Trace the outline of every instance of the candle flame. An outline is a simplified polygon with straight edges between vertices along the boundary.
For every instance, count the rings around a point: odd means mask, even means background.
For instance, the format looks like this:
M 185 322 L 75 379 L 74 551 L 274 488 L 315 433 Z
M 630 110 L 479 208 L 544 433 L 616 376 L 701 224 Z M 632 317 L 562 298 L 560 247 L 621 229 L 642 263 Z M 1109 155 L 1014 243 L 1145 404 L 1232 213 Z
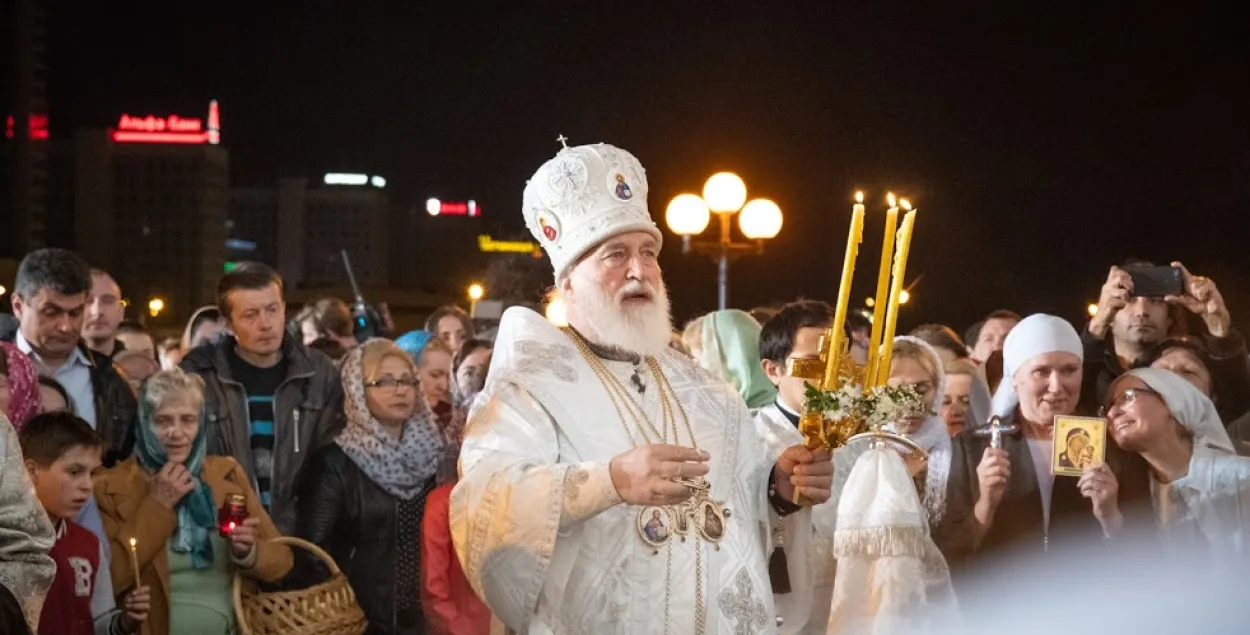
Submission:
M 130 546 L 132 550 L 136 548 L 137 544 L 137 540 L 135 538 L 131 538 L 129 541 Z
M 908 199 L 900 199 L 899 204 L 905 209 L 909 211 L 912 210 L 912 206 Z
M 892 192 L 887 194 L 887 199 L 889 206 L 893 208 L 897 206 L 896 199 Z
M 862 191 L 857 191 L 855 194 L 855 199 L 857 203 L 862 203 L 864 199 L 864 195 Z

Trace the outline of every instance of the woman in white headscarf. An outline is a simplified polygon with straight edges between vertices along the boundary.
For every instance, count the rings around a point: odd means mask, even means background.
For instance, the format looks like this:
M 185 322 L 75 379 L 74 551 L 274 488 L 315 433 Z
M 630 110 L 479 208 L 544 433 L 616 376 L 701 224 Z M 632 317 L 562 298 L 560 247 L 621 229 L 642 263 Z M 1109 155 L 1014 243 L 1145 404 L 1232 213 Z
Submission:
M 1153 508 L 1164 545 L 1187 553 L 1207 551 L 1218 557 L 1250 554 L 1250 470 L 1250 458 L 1237 456 L 1212 401 L 1184 378 L 1168 370 L 1145 368 L 1131 371 L 1117 379 L 1110 388 L 1106 415 L 1109 433 L 1124 450 L 1139 454 L 1150 466 Z
M 938 532 L 938 543 L 953 565 L 978 554 L 1010 548 L 1016 553 L 1049 553 L 1082 548 L 1118 535 L 1124 526 L 1123 503 L 1149 495 L 1144 463 L 1108 441 L 1105 463 L 1087 468 L 1080 478 L 1053 475 L 1051 468 L 1054 448 L 1052 435 L 1055 417 L 1077 415 L 1082 375 L 1083 345 L 1074 328 L 1062 318 L 1038 313 L 1020 322 L 1008 336 L 1003 350 L 1004 375 L 993 400 L 994 413 L 1016 431 L 1001 435 L 1001 448 L 994 448 L 985 429 L 966 430 L 953 439 L 951 472 L 947 500 L 947 520 Z

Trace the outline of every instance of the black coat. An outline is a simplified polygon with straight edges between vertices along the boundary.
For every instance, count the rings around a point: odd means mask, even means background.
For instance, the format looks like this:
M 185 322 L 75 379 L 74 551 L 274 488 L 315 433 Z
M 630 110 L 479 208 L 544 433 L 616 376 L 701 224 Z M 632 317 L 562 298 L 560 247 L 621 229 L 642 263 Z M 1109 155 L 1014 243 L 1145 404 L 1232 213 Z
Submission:
M 399 501 L 369 478 L 335 442 L 313 453 L 305 467 L 300 482 L 296 536 L 316 544 L 328 552 L 346 575 L 369 622 L 368 635 L 417 635 L 424 627 L 403 628 L 396 625 L 396 597 L 399 571 L 397 545 L 397 517 Z M 304 585 L 323 579 L 326 572 L 318 565 L 302 561 L 298 575 Z M 425 500 L 435 484 L 432 477 L 416 500 L 423 513 Z M 402 573 L 416 575 L 420 584 L 420 562 L 414 570 Z
M 976 540 L 974 508 L 979 496 L 979 481 L 976 471 L 990 439 L 976 435 L 971 428 L 953 438 L 945 520 L 935 533 L 935 540 L 948 560 L 957 583 L 968 583 L 977 577 L 975 564 L 984 557 L 1011 550 L 1013 557 L 1044 553 L 1069 552 L 1102 541 L 1104 534 L 1100 523 L 1093 515 L 1092 502 L 1081 495 L 1076 477 L 1056 476 L 1053 484 L 1049 527 L 1044 523 L 1042 501 L 1031 451 L 1022 433 L 1003 435 L 1003 445 L 1012 467 L 1008 484 L 991 526 L 981 540 Z M 1150 508 L 1149 472 L 1145 462 L 1137 455 L 1123 451 L 1107 438 L 1106 462 L 1119 482 L 1118 505 L 1125 518 L 1125 530 L 1133 534 L 1154 529 Z M 967 567 L 969 576 L 959 575 Z
M 103 460 L 103 467 L 109 468 L 130 457 L 133 452 L 136 441 L 137 425 L 137 398 L 133 389 L 123 374 L 112 362 L 110 357 L 87 348 L 85 343 L 80 342 L 78 348 L 91 362 L 90 376 L 96 419 L 96 430 L 106 445 Z M 12 342 L 16 337 L 16 331 L 8 339 L 0 341 Z

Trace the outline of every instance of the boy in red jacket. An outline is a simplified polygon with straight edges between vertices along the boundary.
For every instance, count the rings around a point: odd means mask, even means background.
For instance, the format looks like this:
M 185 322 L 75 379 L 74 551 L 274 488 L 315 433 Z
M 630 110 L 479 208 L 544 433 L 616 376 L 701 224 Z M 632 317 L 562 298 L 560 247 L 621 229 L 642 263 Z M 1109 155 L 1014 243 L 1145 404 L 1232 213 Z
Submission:
M 42 610 L 38 635 L 119 635 L 137 633 L 150 610 L 149 587 L 139 587 L 126 596 L 123 610 L 116 608 L 111 580 L 100 543 L 94 534 L 73 522 L 72 518 L 83 508 L 93 491 L 93 473 L 101 467 L 103 443 L 87 422 L 72 414 L 58 412 L 38 415 L 25 426 L 19 436 L 26 466 L 34 483 L 37 496 L 57 530 L 57 540 L 49 555 L 56 561 L 57 573 Z

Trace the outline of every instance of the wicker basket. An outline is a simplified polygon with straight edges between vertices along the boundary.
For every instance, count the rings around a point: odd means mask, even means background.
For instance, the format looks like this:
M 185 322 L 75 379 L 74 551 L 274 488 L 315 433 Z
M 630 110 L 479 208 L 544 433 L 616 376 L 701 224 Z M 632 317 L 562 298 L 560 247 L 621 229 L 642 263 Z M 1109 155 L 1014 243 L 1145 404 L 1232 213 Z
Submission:
M 325 563 L 331 574 L 329 580 L 304 590 L 260 593 L 254 582 L 236 573 L 233 585 L 233 601 L 240 635 L 364 635 L 367 622 L 346 577 L 329 555 L 315 544 L 293 537 L 279 537 L 269 541 L 309 550 Z

